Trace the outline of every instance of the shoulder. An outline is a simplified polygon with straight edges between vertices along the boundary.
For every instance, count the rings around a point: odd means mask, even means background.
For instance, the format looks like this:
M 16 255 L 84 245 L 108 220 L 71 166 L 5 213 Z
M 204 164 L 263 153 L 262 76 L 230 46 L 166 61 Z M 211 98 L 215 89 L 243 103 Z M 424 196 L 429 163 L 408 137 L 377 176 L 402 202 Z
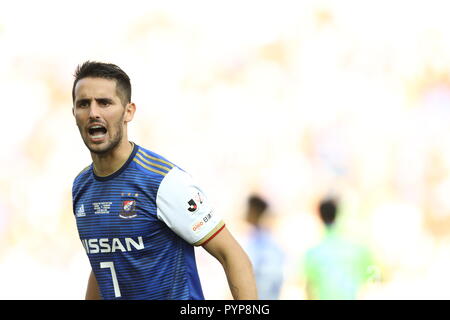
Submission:
M 163 178 L 173 169 L 177 167 L 177 166 L 168 160 L 164 157 L 154 152 L 144 148 L 137 146 L 137 151 L 133 159 L 133 161 L 138 169 L 147 174 L 160 176 Z
M 77 174 L 73 181 L 72 187 L 72 191 L 73 195 L 77 194 L 81 190 L 87 185 L 91 182 L 89 178 L 92 173 L 92 172 L 91 168 L 92 164 L 87 166 Z
M 74 179 L 74 184 L 86 177 L 89 172 L 90 167 L 91 169 L 91 164 L 84 168 L 78 173 Z

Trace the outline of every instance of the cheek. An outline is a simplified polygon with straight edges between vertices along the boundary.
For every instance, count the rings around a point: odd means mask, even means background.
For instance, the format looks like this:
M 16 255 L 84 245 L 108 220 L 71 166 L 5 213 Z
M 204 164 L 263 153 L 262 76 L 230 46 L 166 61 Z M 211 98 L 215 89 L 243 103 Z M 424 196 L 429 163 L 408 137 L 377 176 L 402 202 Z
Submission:
M 121 130 L 123 117 L 121 114 L 116 114 L 115 116 L 111 117 L 105 117 L 103 120 L 103 121 L 106 125 L 107 129 L 109 133 L 114 133 Z
M 126 113 L 122 112 L 118 113 L 117 113 L 115 117 L 115 126 L 117 127 L 122 126 L 124 121 L 126 118 Z
M 81 131 L 81 128 L 85 126 L 86 120 L 84 116 L 83 118 L 83 115 L 79 113 L 75 113 L 74 116 L 76 125 L 78 126 Z
M 75 121 L 77 126 L 80 126 L 82 122 L 81 118 L 79 116 L 75 116 Z

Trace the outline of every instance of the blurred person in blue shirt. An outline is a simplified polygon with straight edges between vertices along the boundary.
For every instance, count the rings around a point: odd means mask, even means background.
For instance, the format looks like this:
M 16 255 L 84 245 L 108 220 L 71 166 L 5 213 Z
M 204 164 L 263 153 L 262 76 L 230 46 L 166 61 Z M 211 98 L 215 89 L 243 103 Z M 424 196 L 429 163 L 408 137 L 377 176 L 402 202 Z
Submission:
M 338 212 L 338 207 L 337 200 L 331 198 L 327 198 L 320 201 L 318 210 L 320 218 L 325 227 L 325 233 L 321 242 L 316 246 L 307 251 L 304 261 L 304 275 L 306 278 L 306 291 L 308 299 L 327 300 L 350 300 L 357 299 L 360 291 L 365 282 L 372 276 L 374 267 L 370 251 L 363 246 L 351 242 L 340 235 L 336 229 L 335 223 Z
M 268 211 L 268 203 L 258 195 L 251 195 L 247 201 L 247 209 L 245 217 L 251 228 L 248 237 L 245 248 L 253 265 L 258 293 L 259 299 L 266 300 L 275 300 L 279 299 L 280 293 L 282 287 L 283 281 L 284 254 L 282 249 L 276 242 L 269 229 L 263 226 L 263 220 L 266 216 Z

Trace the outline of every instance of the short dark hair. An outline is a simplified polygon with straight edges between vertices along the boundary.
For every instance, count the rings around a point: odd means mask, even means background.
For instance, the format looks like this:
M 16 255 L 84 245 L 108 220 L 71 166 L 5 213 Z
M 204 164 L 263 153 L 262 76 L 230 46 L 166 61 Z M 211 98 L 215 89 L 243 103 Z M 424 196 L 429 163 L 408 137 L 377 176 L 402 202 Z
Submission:
M 248 203 L 249 207 L 254 209 L 258 215 L 260 215 L 264 213 L 268 207 L 268 206 L 267 202 L 257 195 L 251 195 L 248 199 Z
M 328 226 L 332 225 L 335 221 L 337 213 L 337 204 L 335 200 L 333 199 L 325 199 L 320 202 L 319 207 L 319 213 L 321 218 L 324 223 Z
M 75 102 L 75 87 L 78 81 L 84 78 L 89 77 L 94 77 L 107 79 L 111 79 L 116 81 L 116 87 L 117 93 L 121 100 L 124 105 L 131 101 L 131 84 L 129 76 L 119 67 L 115 64 L 98 62 L 94 61 L 87 61 L 82 64 L 77 66 L 74 76 L 75 78 L 73 85 L 72 92 L 72 97 Z

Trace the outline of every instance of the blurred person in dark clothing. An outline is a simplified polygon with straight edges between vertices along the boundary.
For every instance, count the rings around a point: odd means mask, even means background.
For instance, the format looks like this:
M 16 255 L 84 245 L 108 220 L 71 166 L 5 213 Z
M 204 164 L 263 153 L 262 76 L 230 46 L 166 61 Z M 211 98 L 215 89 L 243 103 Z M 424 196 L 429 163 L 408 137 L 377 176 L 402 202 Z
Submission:
M 332 198 L 327 198 L 320 201 L 318 208 L 319 216 L 325 227 L 325 233 L 321 242 L 316 246 L 308 250 L 306 254 L 303 267 L 305 272 L 307 297 L 308 299 L 341 300 L 348 300 L 357 299 L 361 288 L 367 280 L 373 267 L 372 257 L 368 249 L 362 246 L 353 243 L 343 238 L 336 229 L 336 221 L 339 211 L 337 200 Z
M 283 268 L 284 254 L 281 248 L 276 242 L 269 229 L 263 226 L 263 221 L 268 212 L 268 204 L 264 199 L 257 195 L 251 195 L 247 201 L 247 208 L 245 218 L 251 227 L 245 247 L 253 266 L 255 275 L 259 299 L 266 300 L 274 300 L 279 299 L 283 281 Z

